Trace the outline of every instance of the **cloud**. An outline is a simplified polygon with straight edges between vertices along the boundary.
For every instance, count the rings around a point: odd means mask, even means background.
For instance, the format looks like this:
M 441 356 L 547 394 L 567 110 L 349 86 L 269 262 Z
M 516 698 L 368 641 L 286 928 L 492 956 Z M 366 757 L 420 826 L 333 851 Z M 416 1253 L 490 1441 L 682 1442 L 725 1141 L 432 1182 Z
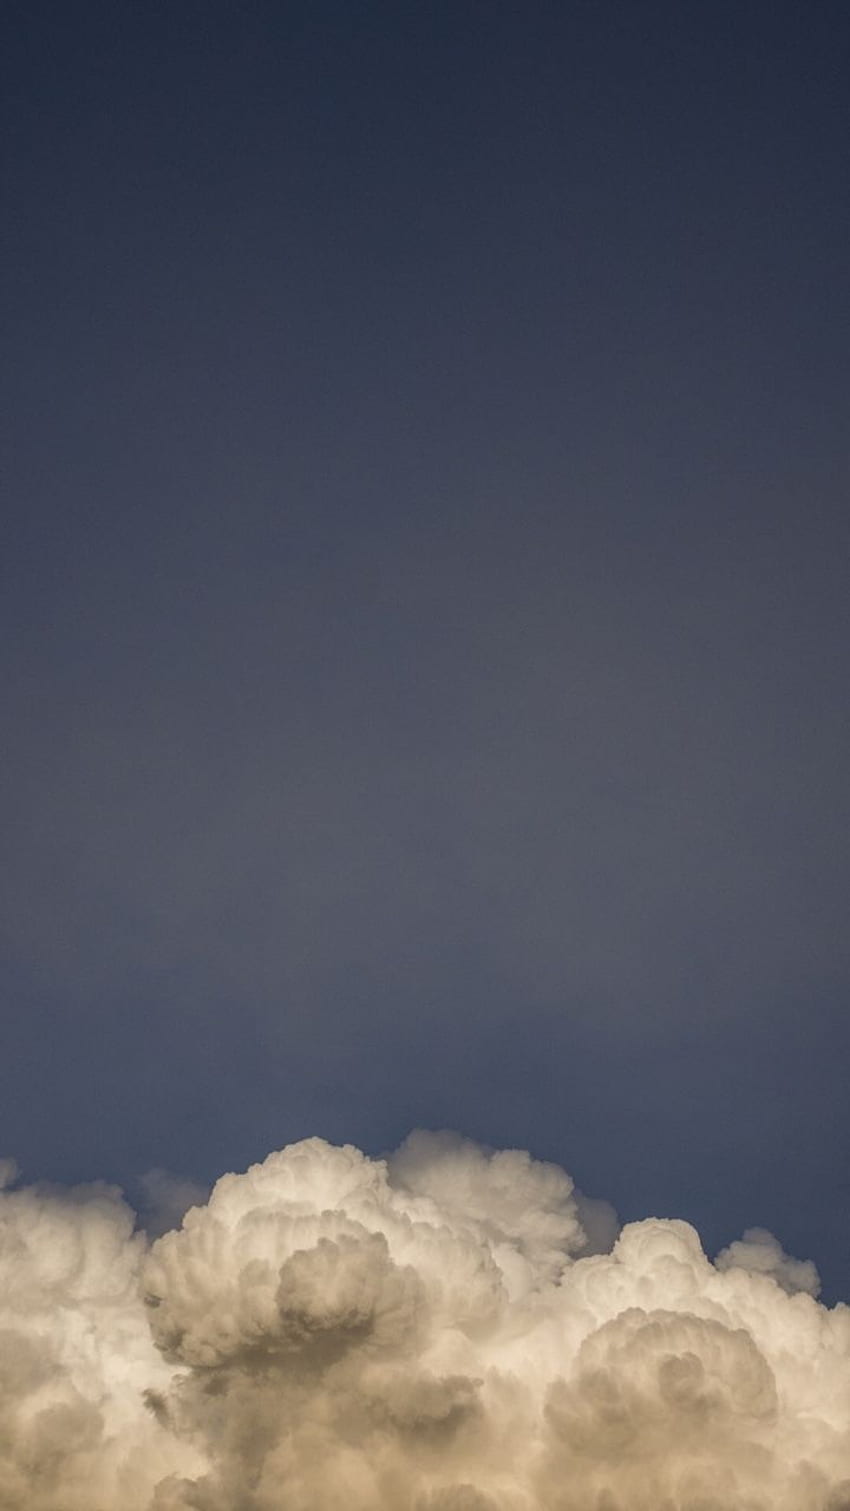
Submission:
M 565 1171 L 515 1150 L 492 1152 L 453 1135 L 416 1133 L 385 1161 L 313 1138 L 275 1153 L 243 1174 L 223 1176 L 204 1204 L 192 1204 L 179 1228 L 150 1241 L 115 1188 L 10 1188 L 0 1193 L 0 1507 L 34 1511 L 439 1511 L 849 1511 L 850 1505 L 850 1308 L 818 1305 L 814 1267 L 788 1257 L 773 1236 L 754 1228 L 710 1263 L 688 1223 L 652 1218 L 613 1233 L 610 1209 L 581 1199 Z M 200 1193 L 156 1179 L 150 1197 L 180 1200 Z
M 150 1237 L 157 1237 L 179 1225 L 190 1207 L 203 1204 L 208 1199 L 209 1189 L 195 1182 L 160 1168 L 152 1168 L 140 1177 L 138 1184 L 140 1188 L 140 1215 L 145 1230 Z
M 775 1236 L 763 1228 L 755 1227 L 745 1230 L 741 1240 L 736 1241 L 718 1255 L 715 1261 L 717 1268 L 723 1270 L 737 1268 L 769 1275 L 789 1293 L 802 1291 L 816 1297 L 820 1289 L 820 1282 L 816 1267 L 811 1261 L 800 1261 L 786 1254 Z

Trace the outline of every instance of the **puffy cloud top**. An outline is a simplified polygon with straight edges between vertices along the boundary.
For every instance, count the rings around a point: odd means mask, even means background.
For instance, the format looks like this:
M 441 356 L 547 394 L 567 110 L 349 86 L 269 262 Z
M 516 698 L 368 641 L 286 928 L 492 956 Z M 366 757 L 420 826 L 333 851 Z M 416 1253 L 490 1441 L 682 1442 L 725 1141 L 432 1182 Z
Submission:
M 753 1228 L 710 1264 L 692 1227 L 655 1218 L 624 1227 L 608 1252 L 594 1252 L 610 1218 L 576 1194 L 566 1173 L 518 1151 L 491 1152 L 450 1134 L 415 1134 L 385 1162 L 313 1138 L 274 1154 L 242 1175 L 226 1175 L 176 1229 L 149 1243 L 115 1189 L 0 1191 L 0 1508 L 18 1511 L 389 1511 L 850 1511 L 850 1308 L 818 1305 L 814 1267 L 786 1256 L 772 1235 Z

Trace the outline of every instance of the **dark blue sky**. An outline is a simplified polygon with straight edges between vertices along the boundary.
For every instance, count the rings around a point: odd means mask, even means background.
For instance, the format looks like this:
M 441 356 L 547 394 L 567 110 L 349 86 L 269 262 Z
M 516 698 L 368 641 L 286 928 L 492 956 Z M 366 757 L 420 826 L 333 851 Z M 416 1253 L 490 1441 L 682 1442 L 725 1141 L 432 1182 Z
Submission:
M 820 1265 L 831 1295 L 850 1294 L 848 834 L 849 13 L 842 3 L 313 3 L 28 3 L 5 7 L 5 520 L 2 555 L 4 799 L 2 1143 L 32 1177 L 130 1179 L 155 1164 L 205 1179 L 313 1131 L 379 1151 L 415 1125 L 446 1126 L 558 1160 L 628 1217 L 667 1212 L 694 1220 L 713 1249 L 756 1222 Z

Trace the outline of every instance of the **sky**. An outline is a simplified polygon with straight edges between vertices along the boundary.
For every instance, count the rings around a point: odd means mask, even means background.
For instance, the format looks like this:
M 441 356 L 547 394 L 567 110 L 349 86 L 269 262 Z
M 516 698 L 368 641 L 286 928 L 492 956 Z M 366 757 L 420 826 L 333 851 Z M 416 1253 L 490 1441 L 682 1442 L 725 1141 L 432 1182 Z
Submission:
M 4 738 L 0 1142 L 31 1180 L 135 1182 L 153 1167 L 205 1182 L 311 1134 L 381 1153 L 415 1127 L 443 1128 L 559 1163 L 626 1218 L 672 1215 L 695 1223 L 712 1253 L 757 1224 L 819 1267 L 827 1300 L 850 1296 L 848 782 L 848 11 L 841 3 L 408 3 L 404 0 L 182 0 L 181 4 L 11 2 L 4 12 L 4 513 L 0 599 Z

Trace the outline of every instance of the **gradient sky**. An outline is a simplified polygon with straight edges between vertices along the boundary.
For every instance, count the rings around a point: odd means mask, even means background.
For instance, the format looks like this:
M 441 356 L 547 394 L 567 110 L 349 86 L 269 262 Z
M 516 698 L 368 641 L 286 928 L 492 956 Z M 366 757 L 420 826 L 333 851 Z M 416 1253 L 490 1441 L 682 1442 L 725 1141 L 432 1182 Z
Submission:
M 850 15 L 845 4 L 369 0 L 12 3 L 4 8 L 5 521 L 2 534 L 4 1051 L 0 1061 L 1 1143 L 31 1178 L 132 1180 L 153 1165 L 205 1180 L 311 1132 L 381 1151 L 415 1125 L 444 1126 L 556 1160 L 628 1218 L 661 1212 L 694 1220 L 711 1250 L 759 1223 L 820 1266 L 829 1296 L 850 1295 L 850 948 L 848 944 L 848 444 L 850 261 Z

